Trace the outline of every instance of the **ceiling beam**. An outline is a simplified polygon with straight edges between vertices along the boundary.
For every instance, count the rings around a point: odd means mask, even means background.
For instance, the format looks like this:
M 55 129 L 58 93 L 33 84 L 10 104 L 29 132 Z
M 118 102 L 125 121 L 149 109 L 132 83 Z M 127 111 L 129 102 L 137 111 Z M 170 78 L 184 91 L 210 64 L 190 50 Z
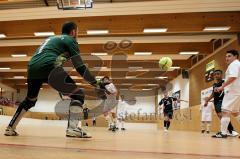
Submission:
M 159 35 L 171 36 L 184 35 L 191 35 L 225 33 L 236 33 L 240 31 L 240 24 L 238 20 L 237 20 L 240 15 L 240 12 L 211 12 L 189 13 L 162 14 L 140 15 L 118 16 L 85 17 L 68 18 L 52 19 L 31 20 L 13 21 L 6 21 L 0 22 L 0 32 L 5 34 L 9 38 L 37 38 L 34 36 L 34 32 L 40 32 L 53 31 L 57 35 L 61 34 L 61 25 L 67 21 L 74 21 L 79 27 L 78 29 L 80 38 L 87 37 L 92 37 L 92 35 L 87 35 L 87 30 L 96 29 L 105 29 L 109 30 L 109 34 L 99 35 L 97 36 L 111 37 L 115 37 L 122 36 L 120 37 L 137 36 L 144 36 L 153 35 L 153 34 L 143 32 L 145 28 L 167 28 L 166 32 L 159 33 L 155 33 L 154 32 L 154 36 Z M 230 26 L 231 28 L 225 31 L 210 31 L 206 32 L 202 30 L 208 26 Z
M 81 45 L 82 44 L 105 44 L 110 41 L 113 41 L 117 43 L 121 43 L 121 41 L 125 39 L 129 40 L 133 43 L 141 43 L 139 44 L 148 43 L 193 43 L 195 42 L 200 43 L 209 42 L 213 39 L 230 39 L 236 37 L 236 34 L 231 33 L 225 34 L 224 34 L 218 33 L 220 34 L 200 35 L 188 35 L 168 36 L 137 36 L 119 37 L 88 37 L 78 38 L 77 42 Z M 42 39 L 22 39 L 14 40 L 16 39 L 11 40 L 7 39 L 1 39 L 0 47 L 5 47 L 26 46 L 37 46 L 41 45 L 46 38 Z
M 116 55 L 100 56 L 96 57 L 92 56 L 81 56 L 82 58 L 85 62 L 90 61 L 96 61 L 94 62 L 101 61 L 107 61 L 111 60 L 116 61 L 128 61 L 145 60 L 149 60 L 154 61 L 158 60 L 163 57 L 169 57 L 173 60 L 186 60 L 192 55 L 187 55 L 171 54 L 173 55 L 167 54 L 163 55 L 159 54 L 161 55 L 149 55 L 141 56 L 129 55 L 125 56 L 120 55 Z M 5 57 L 1 57 L 0 59 L 0 63 L 3 62 L 3 63 L 10 62 L 26 62 L 30 61 L 31 57 L 23 57 L 17 58 Z M 97 63 L 96 67 L 98 65 Z
M 240 5 L 239 0 L 198 0 L 194 1 L 190 0 L 173 0 L 171 1 L 158 1 L 126 3 L 109 3 L 97 4 L 91 9 L 84 10 L 62 11 L 57 9 L 56 6 L 52 7 L 35 8 L 4 10 L 0 11 L 0 21 L 26 20 L 38 19 L 61 18 L 79 17 L 102 16 L 130 15 L 149 14 L 155 14 L 178 13 L 203 12 L 209 12 L 232 11 L 240 11 Z
M 210 42 L 192 42 L 186 43 L 187 42 L 183 42 L 179 43 L 131 43 L 127 49 L 122 49 L 119 47 L 122 43 L 116 43 L 116 47 L 109 49 L 107 49 L 108 43 L 104 44 L 79 44 L 81 55 L 85 54 L 84 55 L 92 53 L 96 53 L 100 52 L 101 53 L 106 52 L 110 55 L 121 53 L 125 54 L 132 55 L 136 52 L 152 52 L 152 54 L 156 55 L 173 54 L 177 54 L 182 51 L 197 51 L 202 54 L 209 54 L 213 51 L 212 48 L 212 43 Z M 32 56 L 36 50 L 39 46 L 38 45 L 36 46 L 10 46 L 0 47 L 0 53 L 1 51 L 0 57 L 11 57 L 12 54 L 25 54 L 28 56 Z
M 159 63 L 158 65 L 159 59 L 154 59 L 156 60 L 133 60 L 131 61 L 119 60 L 120 65 L 119 63 L 118 66 L 113 65 L 115 64 L 110 60 L 105 60 L 98 62 L 93 60 L 91 61 L 84 60 L 84 62 L 89 66 L 87 67 L 92 68 L 97 67 L 97 69 L 99 69 L 98 67 L 102 67 L 113 68 L 113 70 L 118 68 L 122 69 L 126 69 L 130 67 L 142 67 L 144 69 L 148 69 L 155 68 L 153 69 L 159 68 Z M 9 67 L 12 69 L 26 69 L 28 64 L 28 61 L 22 61 L 22 63 L 19 59 L 19 61 L 5 61 L 1 60 L 0 65 L 0 67 Z M 187 60 L 173 60 L 173 66 L 178 66 L 182 68 L 188 68 L 190 67 L 190 63 L 189 59 Z M 67 64 L 63 67 L 74 67 L 70 64 Z M 0 70 L 0 72 L 6 72 L 11 71 L 13 70 Z M 138 68 L 140 69 L 142 68 Z
M 165 76 L 172 79 L 173 78 L 178 75 L 177 70 L 173 70 L 175 71 L 162 72 L 164 71 L 139 71 L 133 72 L 121 71 L 123 72 L 106 71 L 96 72 L 92 71 L 91 73 L 95 76 L 110 76 L 114 81 L 114 79 L 118 79 L 125 80 L 123 79 L 130 80 L 135 79 L 139 80 L 150 79 L 161 76 Z M 15 79 L 14 76 L 22 76 L 26 77 L 24 78 L 25 80 L 27 76 L 27 72 L 9 72 L 7 73 L 0 73 L 1 75 L 1 79 L 14 80 L 23 80 L 21 79 Z M 82 78 L 76 71 L 69 73 L 69 75 L 73 76 L 73 79 L 77 79 L 81 80 Z

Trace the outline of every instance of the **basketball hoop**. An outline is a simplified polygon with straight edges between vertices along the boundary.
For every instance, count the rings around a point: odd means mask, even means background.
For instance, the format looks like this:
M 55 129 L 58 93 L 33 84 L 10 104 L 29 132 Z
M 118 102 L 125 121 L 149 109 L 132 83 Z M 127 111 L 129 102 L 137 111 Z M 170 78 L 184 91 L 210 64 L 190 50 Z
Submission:
M 57 0 L 57 7 L 58 9 L 67 10 L 79 10 L 83 9 L 92 8 L 93 6 L 93 0 Z

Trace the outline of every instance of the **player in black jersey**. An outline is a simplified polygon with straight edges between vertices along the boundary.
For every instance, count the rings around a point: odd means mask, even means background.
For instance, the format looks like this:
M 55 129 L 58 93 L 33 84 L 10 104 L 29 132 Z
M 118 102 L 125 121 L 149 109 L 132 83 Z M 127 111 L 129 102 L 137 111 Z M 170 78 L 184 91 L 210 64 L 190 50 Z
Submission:
M 83 110 L 84 118 L 85 122 L 85 126 L 88 126 L 88 122 L 87 122 L 89 111 L 90 111 L 88 107 L 85 107 Z
M 168 93 L 166 92 L 164 92 L 164 98 L 159 102 L 159 106 L 163 106 L 164 120 L 164 131 L 167 131 L 169 129 L 171 121 L 170 123 L 170 121 L 173 117 L 173 103 L 178 101 L 182 101 L 184 100 L 180 100 L 174 97 L 169 97 Z
M 212 99 L 214 99 L 214 104 L 215 110 L 219 119 L 223 118 L 222 117 L 222 110 L 221 112 L 222 103 L 224 95 L 224 91 L 220 92 L 218 92 L 212 91 L 212 95 L 207 98 L 205 103 L 204 106 L 207 106 L 209 101 Z M 221 87 L 224 82 L 223 78 L 223 74 L 222 70 L 215 70 L 214 73 L 215 83 L 213 85 L 213 91 L 216 88 Z M 237 132 L 235 132 L 233 127 L 231 123 L 231 121 L 228 126 L 229 136 L 236 136 L 238 135 Z

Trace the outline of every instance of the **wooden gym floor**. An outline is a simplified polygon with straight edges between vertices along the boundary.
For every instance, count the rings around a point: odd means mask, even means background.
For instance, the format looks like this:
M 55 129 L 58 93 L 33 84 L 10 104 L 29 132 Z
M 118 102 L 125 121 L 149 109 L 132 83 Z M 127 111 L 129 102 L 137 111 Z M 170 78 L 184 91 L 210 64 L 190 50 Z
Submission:
M 11 117 L 0 116 L 0 153 L 1 159 L 7 159 L 11 158 L 18 159 L 74 159 L 78 158 L 91 159 L 126 159 L 130 158 L 145 159 L 196 159 L 225 159 L 240 158 L 239 148 L 240 146 L 240 141 L 238 138 L 218 139 L 212 139 L 209 135 L 196 132 L 172 131 L 168 132 L 167 134 L 160 130 L 158 130 L 154 124 L 127 124 L 127 132 L 122 132 L 120 131 L 115 133 L 109 132 L 104 128 L 88 128 L 94 138 L 90 139 L 85 139 L 65 138 L 65 121 L 45 121 L 30 119 L 24 119 L 20 124 L 18 128 L 20 136 L 16 137 L 7 137 L 3 135 L 5 127 L 9 121 Z

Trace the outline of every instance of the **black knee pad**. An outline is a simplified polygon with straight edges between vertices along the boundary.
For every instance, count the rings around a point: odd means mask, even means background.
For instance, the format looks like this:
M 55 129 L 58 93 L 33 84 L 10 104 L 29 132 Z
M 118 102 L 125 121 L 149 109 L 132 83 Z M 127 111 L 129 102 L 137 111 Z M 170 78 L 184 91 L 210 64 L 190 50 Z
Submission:
M 30 108 L 34 107 L 37 101 L 38 100 L 32 101 L 27 98 L 25 98 L 25 99 L 19 106 L 19 107 L 23 107 L 23 110 L 24 108 L 27 112 Z
M 82 104 L 83 106 L 84 102 L 84 97 L 76 95 L 71 95 L 71 98 L 74 100 L 80 101 Z
M 84 103 L 85 95 L 83 91 L 80 89 L 79 90 L 70 96 L 73 100 L 77 100 L 81 102 L 83 105 Z

